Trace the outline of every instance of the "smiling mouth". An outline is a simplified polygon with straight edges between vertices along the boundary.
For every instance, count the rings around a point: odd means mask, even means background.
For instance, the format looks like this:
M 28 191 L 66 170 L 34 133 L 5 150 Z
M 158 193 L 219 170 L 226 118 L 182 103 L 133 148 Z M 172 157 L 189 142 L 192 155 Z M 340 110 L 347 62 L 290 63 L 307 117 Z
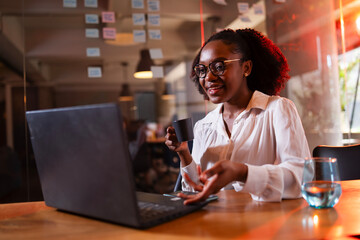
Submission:
M 223 89 L 224 86 L 222 85 L 218 85 L 220 86 L 215 86 L 209 87 L 207 88 L 207 92 L 211 95 L 213 95 L 217 93 L 222 89 Z

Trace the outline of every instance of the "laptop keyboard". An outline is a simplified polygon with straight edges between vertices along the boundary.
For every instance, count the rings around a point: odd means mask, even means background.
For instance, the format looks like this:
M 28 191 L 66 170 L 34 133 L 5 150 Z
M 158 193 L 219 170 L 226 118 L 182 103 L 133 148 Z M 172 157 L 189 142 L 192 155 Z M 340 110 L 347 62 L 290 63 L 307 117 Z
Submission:
M 174 213 L 176 208 L 173 206 L 163 205 L 155 203 L 149 202 L 141 202 L 141 200 L 138 204 L 141 218 L 145 220 L 149 219 L 158 218 L 169 216 L 169 214 Z

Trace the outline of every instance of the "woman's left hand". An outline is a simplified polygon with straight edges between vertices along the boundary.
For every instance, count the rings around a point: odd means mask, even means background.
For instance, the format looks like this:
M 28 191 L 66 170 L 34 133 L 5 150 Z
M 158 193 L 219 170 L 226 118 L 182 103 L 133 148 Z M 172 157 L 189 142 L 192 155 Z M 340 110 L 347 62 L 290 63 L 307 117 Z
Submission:
M 246 182 L 248 167 L 242 163 L 238 163 L 226 160 L 218 162 L 211 168 L 201 172 L 200 167 L 198 167 L 198 171 L 199 177 L 201 184 L 197 184 L 192 181 L 189 176 L 185 172 L 184 176 L 189 185 L 193 187 L 195 191 L 198 191 L 199 193 L 192 195 L 188 195 L 183 193 L 179 193 L 178 196 L 186 199 L 184 202 L 185 205 L 198 202 L 205 201 L 210 194 L 214 194 L 221 190 L 226 185 L 233 181 L 239 181 Z

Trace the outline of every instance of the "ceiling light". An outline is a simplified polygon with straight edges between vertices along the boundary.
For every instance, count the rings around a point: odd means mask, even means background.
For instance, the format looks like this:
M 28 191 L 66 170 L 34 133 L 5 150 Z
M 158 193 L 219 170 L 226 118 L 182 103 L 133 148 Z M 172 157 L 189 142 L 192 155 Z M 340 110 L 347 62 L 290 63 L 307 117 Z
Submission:
M 130 89 L 130 85 L 127 82 L 127 68 L 128 64 L 127 62 L 123 62 L 121 63 L 123 70 L 122 68 L 123 74 L 123 81 L 126 82 L 122 84 L 121 90 L 119 94 L 119 101 L 124 102 L 133 101 L 133 95 Z
M 148 78 L 152 78 L 153 76 L 153 74 L 151 70 L 151 66 L 154 65 L 154 64 L 150 56 L 150 53 L 148 49 L 144 49 L 140 51 L 140 60 L 137 66 L 136 71 L 134 74 L 134 77 L 137 78 L 143 78 L 141 79 Z
M 130 88 L 128 83 L 124 83 L 123 85 L 122 83 L 122 88 L 119 95 L 119 101 L 132 101 L 133 99 L 132 92 L 131 94 Z
M 174 95 L 172 90 L 171 88 L 171 84 L 169 83 L 165 83 L 164 86 L 164 91 L 161 97 L 163 101 L 164 100 L 173 100 L 175 99 L 175 95 Z

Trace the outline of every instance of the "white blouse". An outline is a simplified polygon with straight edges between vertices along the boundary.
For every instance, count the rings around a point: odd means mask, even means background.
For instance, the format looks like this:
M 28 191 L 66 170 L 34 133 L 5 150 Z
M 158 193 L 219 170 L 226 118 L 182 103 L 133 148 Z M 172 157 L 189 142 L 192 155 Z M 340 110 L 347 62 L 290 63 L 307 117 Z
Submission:
M 297 198 L 301 196 L 301 186 L 304 158 L 311 156 L 301 121 L 294 104 L 288 99 L 277 96 L 269 96 L 258 91 L 255 91 L 247 107 L 234 121 L 230 139 L 226 132 L 222 114 L 222 103 L 204 118 L 196 123 L 194 127 L 194 136 L 192 154 L 193 161 L 188 165 L 181 168 L 181 172 L 186 172 L 194 182 L 199 182 L 195 164 L 200 165 L 202 170 L 210 168 L 218 161 L 223 160 L 245 163 L 248 167 L 248 175 L 245 183 L 239 182 L 234 182 L 225 187 L 225 189 L 232 188 L 236 190 L 250 193 L 253 199 L 260 201 L 280 201 L 284 198 Z M 194 191 L 182 178 L 182 189 L 188 191 Z

